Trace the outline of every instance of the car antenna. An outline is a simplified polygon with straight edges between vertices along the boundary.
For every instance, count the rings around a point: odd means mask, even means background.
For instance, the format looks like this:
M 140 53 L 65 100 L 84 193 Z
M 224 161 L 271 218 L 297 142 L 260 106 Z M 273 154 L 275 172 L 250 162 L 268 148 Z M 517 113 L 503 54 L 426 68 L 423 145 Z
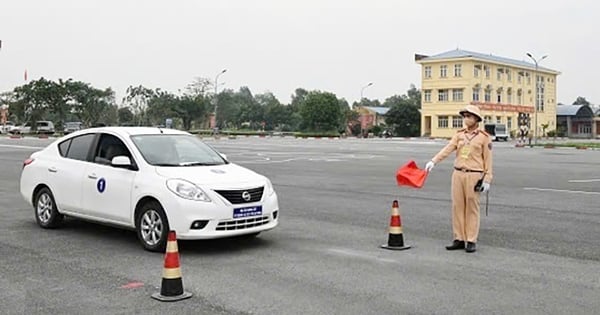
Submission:
M 159 130 L 162 135 L 164 133 L 162 129 L 160 128 L 162 127 L 158 127 Z

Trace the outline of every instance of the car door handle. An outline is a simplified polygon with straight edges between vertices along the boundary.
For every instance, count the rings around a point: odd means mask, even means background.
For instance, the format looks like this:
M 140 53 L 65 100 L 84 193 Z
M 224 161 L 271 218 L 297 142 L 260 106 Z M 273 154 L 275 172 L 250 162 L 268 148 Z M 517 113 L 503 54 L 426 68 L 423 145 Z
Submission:
M 90 179 L 97 179 L 97 176 L 94 174 L 89 174 L 88 177 Z
M 58 170 L 54 167 L 50 167 L 49 166 L 48 171 L 52 173 L 56 173 L 57 171 Z

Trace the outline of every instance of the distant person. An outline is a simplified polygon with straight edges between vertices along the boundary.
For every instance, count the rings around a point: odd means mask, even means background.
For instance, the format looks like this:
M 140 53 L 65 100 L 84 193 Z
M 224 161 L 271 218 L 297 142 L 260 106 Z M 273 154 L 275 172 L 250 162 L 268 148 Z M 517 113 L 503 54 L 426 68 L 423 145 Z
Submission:
M 479 108 L 473 105 L 468 105 L 458 113 L 463 117 L 464 128 L 459 130 L 452 138 L 449 143 L 426 164 L 425 170 L 429 172 L 452 152 L 456 151 L 451 184 L 452 196 L 452 213 L 453 243 L 445 248 L 451 250 L 465 249 L 469 253 L 475 252 L 480 226 L 480 192 L 489 192 L 492 175 L 492 145 L 490 135 L 478 128 L 482 118 Z M 477 185 L 479 180 L 482 185 Z

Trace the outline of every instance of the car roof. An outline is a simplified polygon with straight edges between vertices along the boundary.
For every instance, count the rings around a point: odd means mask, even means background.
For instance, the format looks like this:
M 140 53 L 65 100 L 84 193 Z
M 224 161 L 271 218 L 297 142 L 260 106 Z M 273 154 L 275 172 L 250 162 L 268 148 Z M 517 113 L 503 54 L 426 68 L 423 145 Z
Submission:
M 124 136 L 143 135 L 162 134 L 172 134 L 189 135 L 189 133 L 182 131 L 174 129 L 163 128 L 151 127 L 126 127 L 121 126 L 117 127 L 100 127 L 85 129 L 83 133 L 102 132 L 112 132 L 117 133 Z

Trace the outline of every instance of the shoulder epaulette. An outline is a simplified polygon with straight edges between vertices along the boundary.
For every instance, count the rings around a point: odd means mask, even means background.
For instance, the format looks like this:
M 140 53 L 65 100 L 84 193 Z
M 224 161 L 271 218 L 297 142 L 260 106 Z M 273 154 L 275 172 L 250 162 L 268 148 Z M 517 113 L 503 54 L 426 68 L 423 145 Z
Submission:
M 467 128 L 463 128 L 461 129 L 460 129 L 456 132 L 458 133 L 463 132 L 467 130 Z
M 480 131 L 481 133 L 489 137 L 490 136 L 489 133 L 485 132 L 487 131 L 481 130 Z

